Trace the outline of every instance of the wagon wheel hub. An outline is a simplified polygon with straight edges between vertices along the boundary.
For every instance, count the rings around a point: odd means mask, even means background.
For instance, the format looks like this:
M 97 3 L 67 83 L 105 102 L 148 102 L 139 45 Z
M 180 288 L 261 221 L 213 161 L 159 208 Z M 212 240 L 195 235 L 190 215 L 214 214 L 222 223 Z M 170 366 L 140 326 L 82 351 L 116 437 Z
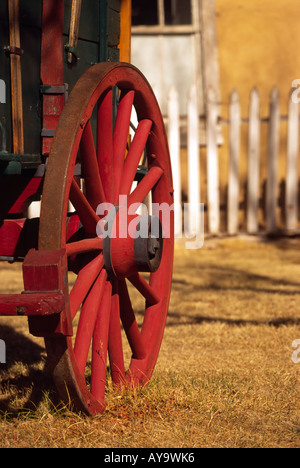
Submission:
M 105 232 L 106 236 L 103 242 L 104 264 L 107 272 L 110 277 L 120 279 L 127 278 L 139 272 L 146 272 L 153 273 L 158 270 L 161 262 L 163 249 L 163 239 L 161 222 L 158 217 L 152 216 L 137 216 L 129 215 L 126 208 L 120 208 L 114 216 L 116 210 L 112 210 L 114 218 L 113 222 L 107 221 Z

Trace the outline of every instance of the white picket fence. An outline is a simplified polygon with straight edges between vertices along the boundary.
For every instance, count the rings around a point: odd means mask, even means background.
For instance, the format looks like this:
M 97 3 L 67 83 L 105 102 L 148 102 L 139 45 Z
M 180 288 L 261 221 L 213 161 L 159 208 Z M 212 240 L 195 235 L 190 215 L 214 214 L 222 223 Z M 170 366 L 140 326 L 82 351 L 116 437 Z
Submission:
M 275 234 L 279 232 L 297 232 L 299 227 L 298 197 L 299 193 L 299 106 L 290 99 L 288 105 L 288 116 L 281 116 L 278 90 L 275 86 L 270 95 L 269 117 L 264 119 L 260 118 L 260 96 L 256 88 L 251 92 L 249 106 L 249 118 L 241 119 L 240 97 L 236 89 L 232 92 L 229 105 L 229 121 L 221 120 L 223 127 L 228 126 L 228 177 L 227 200 L 220 200 L 219 152 L 218 141 L 218 127 L 220 123 L 219 106 L 212 93 L 208 95 L 206 123 L 206 138 L 207 196 L 205 206 L 207 217 L 207 233 L 218 235 L 221 231 L 220 216 L 222 206 L 227 211 L 225 233 L 232 235 L 238 234 L 241 230 L 239 216 L 241 208 L 239 171 L 241 152 L 241 125 L 246 123 L 248 127 L 247 135 L 248 155 L 247 191 L 243 205 L 245 221 L 242 231 L 251 234 L 257 234 L 262 230 L 269 234 Z M 189 217 L 190 223 L 199 218 L 198 207 L 201 202 L 200 191 L 200 137 L 197 98 L 197 89 L 193 86 L 187 99 L 187 123 L 188 195 Z M 170 150 L 173 168 L 174 186 L 176 196 L 175 207 L 175 232 L 182 232 L 181 166 L 180 131 L 178 97 L 178 91 L 172 86 L 168 98 L 168 112 L 167 121 Z M 279 207 L 279 185 L 278 170 L 280 150 L 280 126 L 282 121 L 287 121 L 286 164 L 284 206 Z M 268 124 L 267 156 L 260 154 L 261 134 L 262 121 Z M 260 171 L 262 157 L 266 158 L 267 171 L 265 195 L 262 200 L 262 183 Z M 284 227 L 278 225 L 278 207 L 284 214 Z M 263 228 L 259 220 L 259 208 L 264 214 Z M 190 233 L 198 227 L 190 225 Z

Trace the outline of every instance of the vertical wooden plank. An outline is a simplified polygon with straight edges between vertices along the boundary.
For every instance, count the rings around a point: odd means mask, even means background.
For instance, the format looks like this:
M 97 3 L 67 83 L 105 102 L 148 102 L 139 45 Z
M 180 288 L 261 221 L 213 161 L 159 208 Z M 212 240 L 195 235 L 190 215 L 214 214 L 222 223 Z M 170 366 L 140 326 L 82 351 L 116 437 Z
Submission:
M 71 15 L 70 23 L 69 38 L 68 46 L 72 48 L 72 50 L 76 49 L 78 43 L 79 27 L 80 20 L 81 6 L 82 0 L 72 0 Z M 73 55 L 72 51 L 68 51 L 67 57 L 68 63 L 72 64 L 73 59 Z
M 204 95 L 209 94 L 209 89 L 213 89 L 215 94 L 216 102 L 220 102 L 220 80 L 217 39 L 216 16 L 216 0 L 201 0 L 200 4 L 201 14 L 201 46 L 203 55 L 202 64 L 202 72 L 204 76 Z
M 193 85 L 190 90 L 188 97 L 188 231 L 190 236 L 194 236 L 200 232 L 200 212 L 199 208 L 200 202 L 200 180 L 199 147 L 199 120 L 197 94 L 198 92 L 196 85 Z
M 278 166 L 279 144 L 280 120 L 279 93 L 277 87 L 274 87 L 271 93 L 270 108 L 269 138 L 268 145 L 268 169 L 267 182 L 266 205 L 266 228 L 268 233 L 275 233 L 277 228 L 277 205 L 278 185 L 277 181 L 278 175 Z
M 21 64 L 21 56 L 14 49 L 21 49 L 20 36 L 19 9 L 19 0 L 9 0 L 8 4 L 9 8 L 9 21 L 10 43 L 11 51 L 10 56 L 11 78 L 11 91 L 12 113 L 13 153 L 24 154 L 24 142 L 23 119 L 22 85 Z
M 64 57 L 62 53 L 63 47 L 63 29 L 64 7 L 64 0 L 58 2 L 54 0 L 43 1 L 42 10 L 42 27 L 41 50 L 41 84 L 44 86 L 63 86 Z M 52 137 L 44 136 L 44 129 L 47 136 L 49 130 L 55 131 L 64 105 L 65 98 L 63 94 L 59 95 L 43 94 L 42 123 L 43 127 L 42 132 L 42 154 L 46 156 L 49 155 L 53 139 Z
M 161 26 L 163 26 L 165 23 L 164 4 L 164 0 L 158 0 L 158 24 Z
M 248 168 L 247 191 L 247 232 L 250 234 L 256 234 L 259 229 L 258 219 L 259 197 L 259 168 L 260 146 L 260 99 L 258 91 L 255 87 L 251 93 L 250 97 L 249 118 L 248 154 Z
M 228 233 L 231 235 L 237 234 L 238 230 L 239 200 L 239 168 L 240 146 L 240 129 L 241 125 L 240 102 L 238 91 L 234 89 L 231 95 L 230 100 L 229 117 L 230 121 L 229 134 L 229 164 L 228 187 Z
M 286 184 L 286 229 L 289 231 L 295 231 L 298 223 L 298 168 L 299 146 L 299 104 L 293 101 L 290 96 L 288 110 L 288 129 L 287 152 L 287 161 Z
M 205 79 L 203 71 L 204 65 L 204 58 L 203 41 L 205 33 L 204 26 L 202 26 L 202 3 L 198 0 L 192 0 L 192 13 L 194 28 L 194 33 L 192 37 L 192 47 L 194 51 L 194 61 L 195 75 L 194 80 L 196 84 L 198 93 L 198 105 L 199 115 L 205 115 L 206 111 L 206 100 L 204 96 L 206 96 L 204 88 L 205 84 Z M 215 24 L 212 26 L 215 27 Z M 217 62 L 218 65 L 218 59 Z M 219 89 L 219 83 L 218 86 Z
M 179 95 L 174 85 L 170 89 L 168 96 L 168 132 L 169 146 L 173 173 L 174 199 L 175 232 L 175 237 L 180 237 L 182 233 L 182 210 L 181 203 L 182 199 L 181 194 L 181 178 L 180 155 L 180 130 L 179 107 Z
M 215 96 L 214 90 L 210 88 L 208 93 L 207 110 L 207 171 L 208 193 L 208 229 L 210 234 L 218 234 L 220 226 L 219 199 L 219 165 L 218 160 L 217 137 L 218 102 Z
M 131 11 L 132 9 L 131 4 L 131 0 L 121 0 L 121 14 L 120 37 L 120 62 L 126 62 L 130 63 L 131 59 Z

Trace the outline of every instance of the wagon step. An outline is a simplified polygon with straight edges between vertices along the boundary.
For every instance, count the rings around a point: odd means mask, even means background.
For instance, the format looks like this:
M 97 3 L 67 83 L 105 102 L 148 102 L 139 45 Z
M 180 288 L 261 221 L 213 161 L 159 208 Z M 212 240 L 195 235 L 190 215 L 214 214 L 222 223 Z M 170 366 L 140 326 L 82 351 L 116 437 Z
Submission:
M 59 291 L 44 292 L 24 292 L 21 294 L 12 294 L 0 295 L 0 316 L 46 316 L 60 314 L 63 310 L 65 305 L 65 301 L 63 293 Z

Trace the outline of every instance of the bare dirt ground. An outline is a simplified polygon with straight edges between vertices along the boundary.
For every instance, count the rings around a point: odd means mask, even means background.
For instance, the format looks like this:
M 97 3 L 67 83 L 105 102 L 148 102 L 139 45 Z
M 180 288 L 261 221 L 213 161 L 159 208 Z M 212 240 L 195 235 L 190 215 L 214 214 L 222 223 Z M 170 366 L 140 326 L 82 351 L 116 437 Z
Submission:
M 151 382 L 147 389 L 118 393 L 108 384 L 107 409 L 103 415 L 92 419 L 74 414 L 56 400 L 51 381 L 43 372 L 45 357 L 43 342 L 28 335 L 26 320 L 19 318 L 0 319 L 0 338 L 7 343 L 7 364 L 0 364 L 0 447 L 254 447 L 300 447 L 300 364 L 291 358 L 300 356 L 291 344 L 300 338 L 300 239 L 290 239 L 268 242 L 246 238 L 206 240 L 204 247 L 198 251 L 188 251 L 181 245 L 176 245 L 173 287 L 168 320 L 160 356 Z M 22 289 L 21 279 L 17 273 L 19 266 L 2 265 L 0 271 L 0 293 Z

